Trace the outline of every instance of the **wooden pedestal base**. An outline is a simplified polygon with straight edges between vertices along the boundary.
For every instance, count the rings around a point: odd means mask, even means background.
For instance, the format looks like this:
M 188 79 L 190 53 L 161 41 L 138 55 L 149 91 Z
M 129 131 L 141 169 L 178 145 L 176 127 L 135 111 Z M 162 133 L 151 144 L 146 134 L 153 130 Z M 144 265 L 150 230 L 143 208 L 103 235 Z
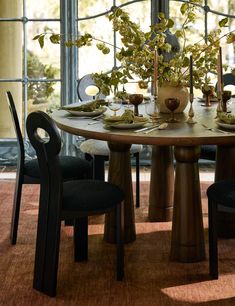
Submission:
M 205 259 L 205 250 L 201 203 L 198 161 L 200 153 L 200 146 L 195 146 L 193 147 L 175 147 L 176 168 L 174 202 L 174 209 L 172 229 L 172 238 L 170 259 L 182 262 L 196 262 Z
M 174 182 L 174 173 L 173 156 L 172 147 L 164 146 L 152 146 L 152 155 L 151 176 L 150 185 L 149 208 L 149 221 L 171 221 L 173 212 L 173 204 Z
M 133 197 L 132 184 L 131 172 L 130 157 L 130 149 L 131 145 L 127 144 L 123 144 L 109 143 L 109 147 L 111 152 L 110 156 L 109 165 L 109 182 L 113 183 L 117 185 L 124 190 L 125 194 L 124 207 L 124 239 L 125 243 L 131 242 L 136 239 L 135 223 L 134 212 Z M 108 213 L 105 218 L 105 225 L 104 238 L 106 242 L 115 243 L 116 237 L 116 229 L 115 218 L 113 213 Z

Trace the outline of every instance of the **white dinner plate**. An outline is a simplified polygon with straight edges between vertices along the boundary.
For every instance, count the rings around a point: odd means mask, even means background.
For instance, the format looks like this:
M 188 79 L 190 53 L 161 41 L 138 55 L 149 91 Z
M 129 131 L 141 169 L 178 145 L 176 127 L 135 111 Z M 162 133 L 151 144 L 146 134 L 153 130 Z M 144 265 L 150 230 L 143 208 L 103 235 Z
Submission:
M 95 110 L 91 112 L 80 111 L 72 110 L 65 110 L 68 112 L 72 115 L 75 116 L 84 117 L 82 116 L 89 117 L 97 116 L 105 112 L 106 110 L 106 108 L 104 107 L 100 107 L 100 108 Z
M 142 127 L 148 122 L 136 122 L 134 123 L 121 123 L 109 124 L 108 126 L 113 128 L 122 129 L 133 129 Z
M 218 126 L 223 128 L 231 130 L 235 130 L 235 124 L 230 124 L 222 122 L 217 120 L 216 122 Z

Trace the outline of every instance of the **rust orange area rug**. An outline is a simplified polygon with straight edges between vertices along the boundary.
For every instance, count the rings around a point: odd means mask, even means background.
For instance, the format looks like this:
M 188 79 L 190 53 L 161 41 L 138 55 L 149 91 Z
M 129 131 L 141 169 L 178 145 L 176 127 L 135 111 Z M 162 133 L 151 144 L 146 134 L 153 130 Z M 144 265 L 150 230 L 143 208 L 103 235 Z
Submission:
M 67 306 L 71 305 L 92 306 L 144 306 L 154 305 L 158 306 L 189 305 L 235 305 L 235 240 L 219 240 L 219 256 L 220 276 L 219 280 L 210 280 L 208 276 L 208 261 L 190 264 L 186 264 L 169 261 L 169 255 L 171 236 L 171 222 L 159 223 L 148 223 L 148 198 L 149 182 L 141 182 L 141 208 L 135 209 L 136 215 L 136 221 L 137 237 L 136 241 L 125 246 L 125 279 L 122 283 L 115 280 L 115 247 L 103 241 L 103 217 L 90 218 L 89 231 L 89 259 L 87 263 L 73 263 L 73 251 L 72 228 L 62 226 L 57 294 L 57 298 L 50 298 L 32 289 L 33 267 L 34 259 L 38 206 L 39 187 L 35 185 L 28 185 L 23 187 L 22 203 L 17 245 L 13 246 L 9 244 L 9 234 L 14 187 L 14 181 L 2 181 L 0 183 L 0 305 L 38 305 L 42 306 L 59 305 Z M 206 183 L 202 187 L 204 221 L 206 242 L 207 249 L 207 215 L 205 195 Z

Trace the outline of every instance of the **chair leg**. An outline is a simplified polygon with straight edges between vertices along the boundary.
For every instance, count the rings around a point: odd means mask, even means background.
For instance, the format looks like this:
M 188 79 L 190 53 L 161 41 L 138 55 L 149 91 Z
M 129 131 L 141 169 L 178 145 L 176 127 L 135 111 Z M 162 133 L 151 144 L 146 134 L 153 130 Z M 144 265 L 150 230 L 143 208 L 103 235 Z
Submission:
M 85 159 L 90 162 L 91 160 L 92 162 L 92 156 L 90 154 L 86 153 L 85 154 Z
M 209 272 L 212 278 L 214 279 L 218 279 L 218 252 L 217 233 L 217 204 L 212 202 L 209 198 L 208 200 L 208 204 L 209 234 Z
M 116 223 L 117 227 L 116 236 L 116 251 L 117 255 L 116 274 L 117 280 L 120 281 L 123 279 L 124 275 L 124 245 L 123 241 L 124 225 L 123 207 L 123 203 L 121 203 L 116 206 Z
M 20 209 L 21 200 L 22 188 L 22 180 L 23 182 L 22 176 L 21 176 L 17 174 L 16 182 L 15 186 L 15 190 L 13 204 L 13 209 L 12 214 L 11 225 L 10 240 L 12 245 L 15 245 L 17 241 L 17 236 L 19 219 Z
M 134 154 L 134 155 L 136 159 L 136 208 L 139 208 L 140 206 L 140 171 L 139 158 L 139 154 L 138 152 Z
M 98 155 L 94 155 L 93 160 L 93 178 L 95 179 L 104 181 L 105 179 L 105 156 Z
M 88 260 L 88 217 L 85 217 L 81 218 L 75 219 L 74 226 L 74 258 L 75 262 L 86 261 Z
M 35 260 L 34 269 L 33 288 L 48 295 L 52 297 L 56 296 L 57 279 L 58 267 L 59 255 L 60 235 L 61 225 L 60 214 L 54 209 L 49 210 L 47 205 L 43 205 L 39 204 L 39 213 L 36 245 Z

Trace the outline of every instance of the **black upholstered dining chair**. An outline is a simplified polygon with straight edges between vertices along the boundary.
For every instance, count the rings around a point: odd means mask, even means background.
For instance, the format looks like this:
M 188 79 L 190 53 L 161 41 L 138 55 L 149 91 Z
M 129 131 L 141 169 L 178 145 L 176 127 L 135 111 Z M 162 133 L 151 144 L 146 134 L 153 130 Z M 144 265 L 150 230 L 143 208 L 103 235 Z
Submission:
M 213 279 L 218 279 L 219 274 L 218 271 L 218 242 L 217 244 L 218 237 L 217 233 L 219 224 L 218 219 L 218 212 L 235 213 L 235 180 L 224 180 L 213 183 L 207 190 L 208 202 L 209 231 L 209 273 Z
M 201 153 L 200 158 L 215 161 L 216 159 L 216 146 L 214 145 L 202 145 L 201 148 Z M 235 86 L 235 75 L 234 75 L 231 73 L 224 73 L 222 77 L 223 85 L 224 87 L 228 85 L 232 85 Z M 217 83 L 215 86 L 215 93 L 217 90 Z M 235 94 L 232 94 L 232 97 L 235 97 Z
M 224 75 L 223 73 L 222 79 L 223 85 L 224 87 L 228 85 L 232 85 L 235 86 L 235 75 L 231 73 L 225 73 Z M 215 86 L 215 91 L 217 91 L 217 83 Z M 232 97 L 235 97 L 235 95 L 233 92 Z
M 122 208 L 124 197 L 123 191 L 116 185 L 98 180 L 78 180 L 68 181 L 63 183 L 61 172 L 60 161 L 58 155 L 61 148 L 61 139 L 55 124 L 53 120 L 44 112 L 38 111 L 29 114 L 27 118 L 26 126 L 29 139 L 36 152 L 39 164 L 41 180 L 41 187 L 37 233 L 36 249 L 33 284 L 34 288 L 50 296 L 56 296 L 56 290 L 59 252 L 61 220 L 67 218 L 74 219 L 74 255 L 75 261 L 80 261 L 87 260 L 88 256 L 88 216 L 106 213 L 111 211 L 115 212 L 116 218 L 116 235 L 117 257 L 116 275 L 118 280 L 122 280 L 124 275 L 124 260 L 123 229 L 124 225 L 122 212 Z M 49 137 L 47 140 L 41 138 L 37 132 L 39 128 L 45 130 Z
M 12 216 L 10 238 L 11 244 L 16 244 L 17 240 L 18 225 L 19 221 L 20 208 L 22 189 L 23 184 L 40 184 L 40 175 L 37 158 L 27 161 L 25 159 L 25 152 L 24 143 L 17 114 L 13 97 L 10 91 L 7 91 L 6 95 L 10 111 L 12 118 L 17 140 L 18 153 L 15 191 L 14 195 Z M 60 163 L 62 170 L 62 175 L 64 180 L 68 180 L 86 178 L 91 178 L 91 167 L 89 162 L 84 159 L 79 158 L 71 156 L 60 156 Z
M 104 180 L 105 176 L 105 163 L 109 158 L 110 151 L 108 145 L 106 141 L 97 140 L 89 139 L 82 142 L 80 146 L 80 150 L 85 154 L 85 156 L 88 160 L 92 159 L 93 165 L 93 177 L 96 179 Z M 143 146 L 140 144 L 132 144 L 130 151 L 131 155 L 135 156 L 136 176 L 136 207 L 138 208 L 140 205 L 140 176 L 139 171 L 140 173 L 139 157 L 140 153 L 143 149 Z M 86 89 L 88 86 L 95 85 L 95 83 L 92 78 L 91 74 L 87 74 L 81 78 L 78 82 L 77 89 L 77 93 L 80 101 L 84 101 L 92 98 L 86 94 Z M 105 95 L 99 94 L 98 98 L 105 98 Z

